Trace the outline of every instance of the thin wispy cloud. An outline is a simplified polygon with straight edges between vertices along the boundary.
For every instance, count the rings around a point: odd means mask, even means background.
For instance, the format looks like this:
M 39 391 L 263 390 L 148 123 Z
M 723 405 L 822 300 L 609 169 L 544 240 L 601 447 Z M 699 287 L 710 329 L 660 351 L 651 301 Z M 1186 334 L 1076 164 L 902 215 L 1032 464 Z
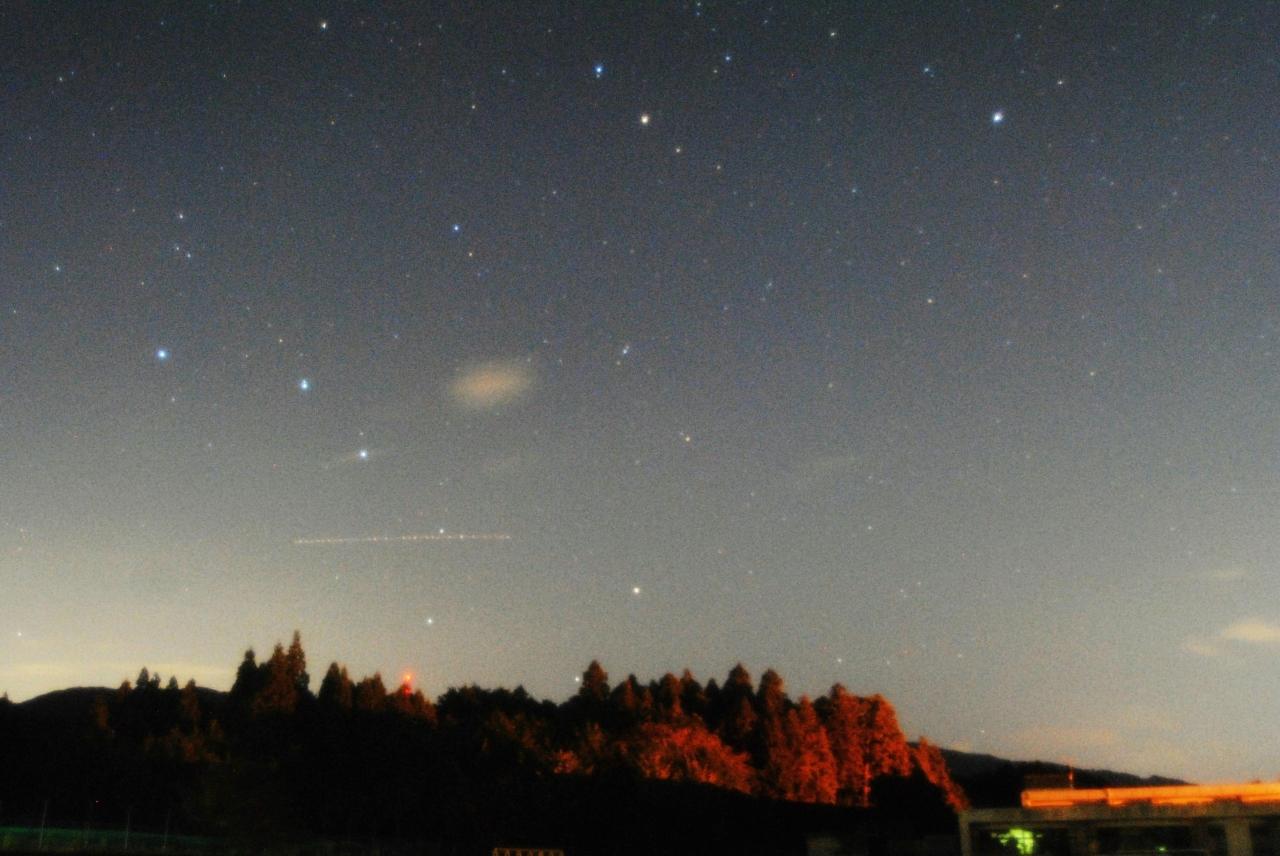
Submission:
M 1199 636 L 1191 637 L 1183 641 L 1181 648 L 1184 652 L 1207 658 L 1220 658 L 1229 655 L 1234 647 L 1237 653 L 1245 646 L 1264 647 L 1280 647 L 1280 624 L 1255 617 L 1248 617 L 1236 621 L 1223 628 L 1211 637 Z
M 1183 642 L 1181 647 L 1183 651 L 1197 656 L 1209 658 L 1216 658 L 1223 654 L 1222 648 L 1212 640 L 1207 639 L 1200 637 L 1195 637 L 1187 639 Z
M 1280 645 L 1280 624 L 1271 623 L 1257 618 L 1247 618 L 1236 622 L 1223 629 L 1220 634 L 1221 638 L 1226 640 L 1259 645 Z
M 1196 573 L 1195 577 L 1201 581 L 1213 583 L 1229 583 L 1240 582 L 1250 578 L 1251 573 L 1246 567 L 1231 565 L 1211 568 Z

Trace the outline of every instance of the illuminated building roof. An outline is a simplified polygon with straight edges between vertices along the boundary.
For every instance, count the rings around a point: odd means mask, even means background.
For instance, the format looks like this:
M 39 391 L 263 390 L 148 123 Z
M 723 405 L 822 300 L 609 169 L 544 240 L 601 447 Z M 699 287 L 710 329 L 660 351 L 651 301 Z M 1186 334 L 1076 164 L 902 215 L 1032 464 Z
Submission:
M 1280 802 L 1280 782 L 1263 783 L 1239 783 L 1088 789 L 1029 789 L 1022 792 L 1021 800 L 1023 808 L 1048 808 L 1093 805 L 1119 806 L 1135 803 L 1145 803 L 1153 805 L 1188 805 L 1218 802 L 1259 803 Z

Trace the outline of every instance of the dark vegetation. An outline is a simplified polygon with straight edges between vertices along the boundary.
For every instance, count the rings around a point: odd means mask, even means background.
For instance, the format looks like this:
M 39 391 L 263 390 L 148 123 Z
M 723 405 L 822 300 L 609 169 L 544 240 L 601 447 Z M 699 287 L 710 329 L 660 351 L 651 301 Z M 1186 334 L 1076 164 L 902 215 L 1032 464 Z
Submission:
M 829 829 L 890 838 L 954 831 L 954 809 L 965 803 L 940 750 L 925 741 L 908 745 L 887 699 L 852 695 L 838 685 L 816 701 L 789 698 L 777 672 L 765 671 L 757 685 L 740 665 L 720 684 L 669 674 L 646 684 L 631 676 L 613 686 L 595 661 L 583 674 L 579 694 L 561 704 L 535 699 L 522 688 L 487 690 L 472 686 L 450 689 L 434 703 L 407 685 L 388 689 L 378 674 L 355 681 L 337 664 L 331 664 L 313 695 L 304 651 L 296 634 L 290 647 L 278 646 L 263 663 L 247 651 L 230 693 L 215 692 L 143 672 L 115 690 L 75 689 L 51 693 L 18 705 L 0 700 L 0 826 L 108 827 L 174 831 L 244 841 L 416 842 L 428 850 L 469 853 L 499 844 L 546 844 L 587 852 L 790 852 L 812 830 Z

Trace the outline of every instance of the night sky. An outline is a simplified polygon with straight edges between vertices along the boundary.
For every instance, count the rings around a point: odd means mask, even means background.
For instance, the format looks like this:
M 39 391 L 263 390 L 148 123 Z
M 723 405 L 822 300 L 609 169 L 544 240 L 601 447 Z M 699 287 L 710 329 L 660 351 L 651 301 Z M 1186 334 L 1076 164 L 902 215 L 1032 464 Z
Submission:
M 616 679 L 682 670 L 721 680 L 734 663 L 780 670 L 792 695 L 822 693 L 834 682 L 894 701 L 907 732 L 960 748 L 1208 780 L 1280 775 L 1280 6 L 1261 3 L 706 3 L 667 4 L 3 3 L 0 17 L 0 686 L 16 701 L 65 685 L 115 685 L 143 667 L 225 689 L 246 646 L 264 653 L 299 628 L 316 678 L 331 659 L 395 682 L 407 670 L 430 696 L 460 683 L 515 686 L 561 700 L 593 657 Z

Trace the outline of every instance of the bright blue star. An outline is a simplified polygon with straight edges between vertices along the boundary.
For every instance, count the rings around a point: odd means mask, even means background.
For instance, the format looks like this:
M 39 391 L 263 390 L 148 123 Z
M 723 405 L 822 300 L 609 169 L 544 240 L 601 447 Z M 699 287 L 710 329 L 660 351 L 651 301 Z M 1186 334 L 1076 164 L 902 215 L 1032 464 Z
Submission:
M 301 391 L 306 392 L 311 389 L 311 384 L 308 378 L 303 378 L 299 381 L 298 386 Z
M 1005 113 L 1001 108 L 992 113 L 991 118 L 991 123 L 994 125 L 999 125 L 1003 123 L 1005 119 Z
M 605 68 L 603 64 L 597 63 L 593 68 L 594 77 L 598 79 L 602 78 L 604 73 Z
M 452 232 L 456 234 L 460 233 L 462 226 L 458 223 L 454 223 L 451 227 Z
M 170 352 L 164 348 L 160 348 L 155 351 L 155 357 L 158 361 L 163 362 L 168 360 L 170 356 Z
M 360 449 L 357 453 L 357 457 L 362 461 L 367 461 L 369 458 L 369 453 L 368 449 Z

